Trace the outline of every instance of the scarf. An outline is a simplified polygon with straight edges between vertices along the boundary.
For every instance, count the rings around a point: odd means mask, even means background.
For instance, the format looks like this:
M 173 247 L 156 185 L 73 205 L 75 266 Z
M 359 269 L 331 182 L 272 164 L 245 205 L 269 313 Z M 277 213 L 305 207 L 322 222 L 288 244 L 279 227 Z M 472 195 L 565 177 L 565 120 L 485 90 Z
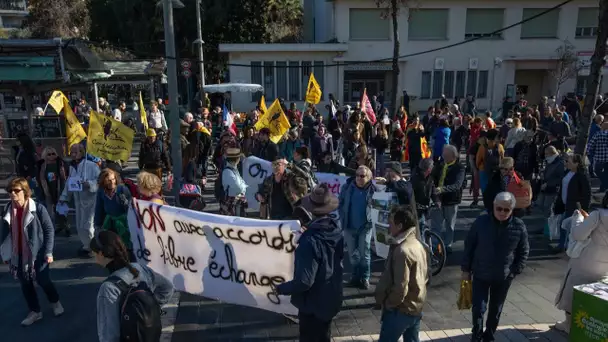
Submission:
M 29 210 L 29 201 L 27 201 L 23 208 L 23 214 L 20 223 L 17 217 L 17 210 L 12 203 L 11 206 L 11 221 L 12 257 L 10 261 L 10 272 L 16 280 L 19 276 L 27 280 L 32 280 L 35 278 L 34 259 L 25 234 L 24 220 Z
M 442 172 L 440 178 L 439 177 L 438 187 L 441 188 L 443 187 L 444 183 L 447 173 L 448 167 L 454 165 L 456 161 L 454 161 L 450 163 L 445 163 L 442 169 Z

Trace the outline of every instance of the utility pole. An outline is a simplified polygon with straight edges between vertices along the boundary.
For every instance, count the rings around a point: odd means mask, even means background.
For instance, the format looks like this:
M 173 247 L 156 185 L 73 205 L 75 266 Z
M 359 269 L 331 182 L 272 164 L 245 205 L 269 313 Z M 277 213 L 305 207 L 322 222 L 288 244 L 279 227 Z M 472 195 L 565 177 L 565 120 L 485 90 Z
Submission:
M 205 74 L 204 65 L 203 46 L 204 42 L 202 38 L 202 31 L 201 8 L 201 4 L 202 0 L 196 0 L 196 7 L 197 29 L 197 39 L 196 43 L 198 44 L 198 61 L 200 72 L 200 87 L 199 91 L 200 97 L 200 101 L 204 101 L 204 93 L 203 89 L 205 85 Z
M 178 100 L 177 63 L 175 52 L 175 37 L 173 17 L 173 7 L 179 8 L 183 8 L 183 4 L 177 0 L 162 0 L 164 21 L 165 51 L 167 63 L 169 100 L 169 104 L 171 139 L 171 155 L 173 163 L 173 168 L 174 180 L 172 192 L 175 197 L 175 205 L 179 206 L 179 198 L 180 180 L 182 173 L 182 163 L 180 137 L 180 124 Z
M 577 133 L 577 137 L 575 153 L 585 156 L 588 141 L 589 131 L 591 125 L 592 115 L 600 88 L 600 81 L 606 60 L 608 45 L 608 0 L 599 0 L 599 19 L 597 35 L 594 53 L 591 58 L 590 72 L 586 85 L 586 94 L 580 120 L 580 128 Z

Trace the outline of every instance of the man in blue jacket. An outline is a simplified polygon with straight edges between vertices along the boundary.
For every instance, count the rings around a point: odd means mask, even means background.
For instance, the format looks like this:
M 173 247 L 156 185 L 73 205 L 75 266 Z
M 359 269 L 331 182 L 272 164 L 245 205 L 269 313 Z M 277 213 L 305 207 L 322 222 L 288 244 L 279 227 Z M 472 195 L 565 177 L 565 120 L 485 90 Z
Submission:
M 484 342 L 493 341 L 507 293 L 514 278 L 523 271 L 529 254 L 529 244 L 526 226 L 522 220 L 512 215 L 515 204 L 515 196 L 508 192 L 501 192 L 495 196 L 492 214 L 485 214 L 477 218 L 471 227 L 466 238 L 464 255 L 461 267 L 463 280 L 471 280 L 472 274 L 472 313 L 473 319 L 472 342 Z M 485 333 L 483 329 L 483 318 L 487 309 L 488 311 Z
M 320 184 L 309 195 L 303 198 L 297 210 L 303 210 L 311 214 L 312 220 L 306 224 L 306 229 L 299 238 L 295 254 L 295 266 L 293 280 L 276 286 L 276 293 L 280 295 L 290 295 L 292 304 L 298 309 L 299 329 L 299 341 L 324 342 L 331 342 L 331 322 L 340 309 L 342 301 L 342 284 L 343 270 L 342 263 L 344 247 L 344 242 L 341 230 L 334 219 L 328 216 L 338 208 L 338 198 L 332 194 L 326 184 Z

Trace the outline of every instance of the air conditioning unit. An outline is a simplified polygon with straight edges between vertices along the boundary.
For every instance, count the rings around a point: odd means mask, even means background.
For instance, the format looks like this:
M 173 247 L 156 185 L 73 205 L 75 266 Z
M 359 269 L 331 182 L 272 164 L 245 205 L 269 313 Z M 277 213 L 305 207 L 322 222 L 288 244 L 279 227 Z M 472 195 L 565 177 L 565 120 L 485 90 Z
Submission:
M 470 58 L 469 61 L 469 69 L 472 70 L 477 70 L 478 68 L 479 61 L 478 58 Z
M 436 58 L 434 62 L 434 69 L 437 70 L 443 70 L 444 68 L 444 62 L 445 64 L 444 58 Z

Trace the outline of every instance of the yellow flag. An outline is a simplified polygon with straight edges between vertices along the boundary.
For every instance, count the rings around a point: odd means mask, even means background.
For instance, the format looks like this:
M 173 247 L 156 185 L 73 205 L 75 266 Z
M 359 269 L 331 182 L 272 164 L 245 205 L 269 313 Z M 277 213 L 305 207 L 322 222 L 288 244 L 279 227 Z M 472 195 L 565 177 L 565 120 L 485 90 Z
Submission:
M 263 128 L 267 128 L 270 130 L 270 134 L 269 139 L 277 144 L 284 134 L 288 131 L 291 126 L 287 117 L 283 111 L 280 104 L 278 99 L 275 100 L 270 107 L 262 116 L 258 121 L 255 126 L 256 130 L 260 130 Z
M 59 90 L 55 90 L 52 94 L 48 101 L 48 105 L 49 105 L 59 114 L 64 107 L 64 99 L 66 99 L 65 95 L 60 91 Z
M 101 158 L 112 161 L 126 161 L 130 158 L 133 145 L 134 132 L 131 128 L 112 118 L 92 110 L 90 113 L 90 118 L 87 147 L 87 152 L 92 155 Z
M 262 114 L 266 113 L 268 110 L 268 109 L 265 102 L 265 98 L 262 94 L 260 101 L 259 106 L 261 113 Z
M 64 111 L 65 116 L 66 128 L 66 135 L 67 139 L 68 151 L 70 150 L 72 146 L 81 142 L 85 137 L 86 139 L 86 134 L 82 126 L 78 120 L 70 106 L 67 98 L 63 95 L 62 103 L 62 107 Z
M 320 102 L 322 93 L 321 89 L 312 72 L 311 73 L 309 78 L 308 87 L 307 85 L 306 99 L 305 97 L 306 102 L 313 104 L 317 104 Z
M 144 106 L 141 91 L 139 94 L 139 104 L 140 118 L 145 130 L 149 129 L 148 128 L 147 115 Z

